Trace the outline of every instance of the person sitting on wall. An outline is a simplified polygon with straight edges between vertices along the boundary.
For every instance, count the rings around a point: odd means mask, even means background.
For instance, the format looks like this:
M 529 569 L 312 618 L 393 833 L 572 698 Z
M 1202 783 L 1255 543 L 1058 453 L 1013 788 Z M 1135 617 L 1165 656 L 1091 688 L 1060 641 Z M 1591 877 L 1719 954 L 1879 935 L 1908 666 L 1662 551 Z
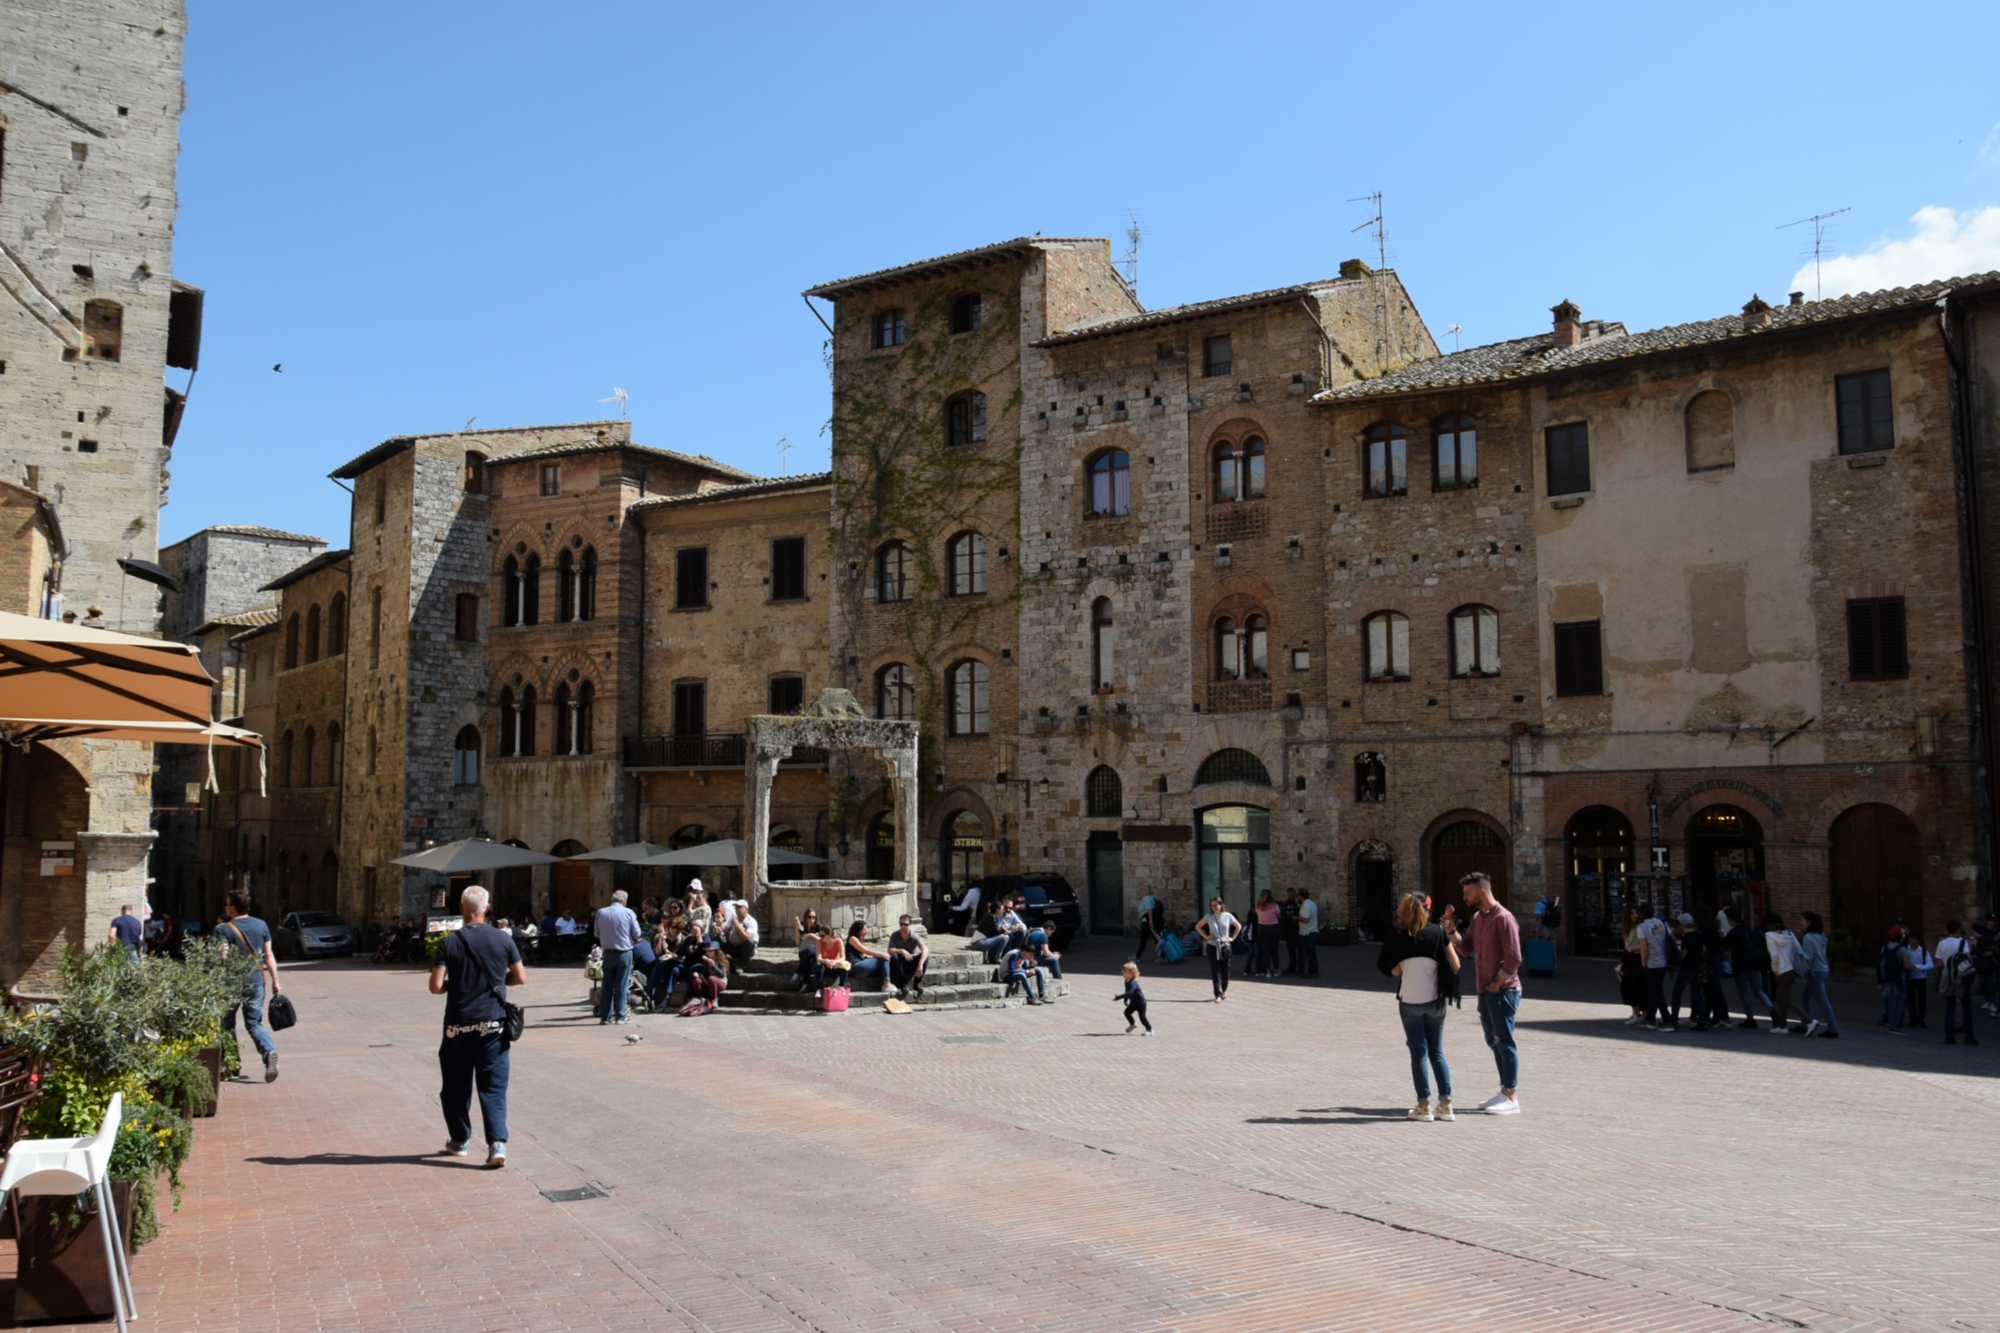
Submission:
M 819 960 L 819 944 L 820 924 L 816 910 L 807 908 L 794 924 L 797 947 L 797 967 L 795 973 L 799 992 L 818 991 L 821 987 Z
M 718 929 L 718 936 L 734 966 L 738 968 L 746 967 L 753 959 L 760 942 L 759 926 L 751 912 L 748 901 L 740 899 L 725 905 L 731 908 L 726 924 Z
M 997 963 L 999 957 L 1008 945 L 1008 937 L 998 923 L 998 904 L 988 908 L 977 924 L 971 927 L 968 937 L 968 948 L 980 951 L 989 965 Z
M 882 989 L 888 991 L 893 989 L 890 979 L 887 952 L 868 943 L 868 926 L 865 921 L 857 920 L 850 924 L 845 942 L 845 948 L 851 976 L 857 982 L 865 978 L 879 976 L 882 982 Z
M 899 918 L 899 928 L 885 941 L 888 957 L 891 988 L 898 998 L 921 995 L 924 972 L 928 957 L 928 948 L 924 939 L 913 932 L 911 916 L 904 915 Z

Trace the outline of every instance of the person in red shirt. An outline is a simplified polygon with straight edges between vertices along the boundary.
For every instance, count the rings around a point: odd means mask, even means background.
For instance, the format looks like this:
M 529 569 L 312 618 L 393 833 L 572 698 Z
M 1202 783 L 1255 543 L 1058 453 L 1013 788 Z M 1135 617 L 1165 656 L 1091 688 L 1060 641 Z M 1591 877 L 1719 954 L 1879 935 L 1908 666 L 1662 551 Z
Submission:
M 1492 1115 L 1519 1114 L 1518 1085 L 1519 1057 L 1514 1032 L 1521 994 L 1519 975 L 1522 958 L 1518 924 L 1511 912 L 1496 900 L 1488 875 L 1475 871 L 1460 880 L 1465 902 L 1472 915 L 1467 925 L 1478 993 L 1478 1008 L 1483 1032 L 1495 1055 L 1501 1090 L 1477 1109 Z M 1464 938 L 1454 934 L 1453 945 L 1466 950 Z

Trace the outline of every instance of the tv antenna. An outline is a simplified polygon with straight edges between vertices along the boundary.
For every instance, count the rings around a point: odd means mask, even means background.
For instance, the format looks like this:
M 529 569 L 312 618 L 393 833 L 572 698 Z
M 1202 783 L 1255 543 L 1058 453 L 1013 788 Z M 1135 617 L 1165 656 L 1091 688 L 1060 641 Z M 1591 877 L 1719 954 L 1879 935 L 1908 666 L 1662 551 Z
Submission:
M 789 476 L 789 454 L 795 446 L 790 445 L 788 437 L 782 437 L 777 445 L 781 460 L 781 476 Z
M 1454 337 L 1454 353 L 1460 350 L 1459 345 L 1459 337 L 1462 330 L 1462 326 L 1455 323 L 1446 331 Z
M 1850 206 L 1818 214 L 1787 224 L 1783 224 L 1776 229 L 1782 230 L 1811 223 L 1813 230 L 1813 240 L 1811 248 L 1815 277 L 1815 300 L 1821 299 L 1820 267 L 1824 242 L 1831 229 L 1830 220 L 1851 210 Z
M 621 420 L 627 419 L 627 412 L 629 396 L 625 390 L 614 386 L 612 390 L 612 396 L 596 400 L 600 403 L 615 403 L 619 406 Z
M 1352 198 L 1347 201 L 1370 203 L 1374 210 L 1373 216 L 1351 229 L 1349 234 L 1371 229 L 1378 251 L 1377 272 L 1386 268 L 1386 231 L 1382 192 L 1376 191 L 1366 195 Z M 1376 321 L 1378 334 L 1377 350 L 1378 368 L 1385 368 L 1399 351 L 1394 345 L 1386 286 L 1378 279 L 1379 317 Z
M 1124 233 L 1129 245 L 1119 262 L 1124 269 L 1124 279 L 1132 295 L 1137 299 L 1137 278 L 1140 243 L 1144 230 L 1133 211 L 1127 209 L 1128 223 Z

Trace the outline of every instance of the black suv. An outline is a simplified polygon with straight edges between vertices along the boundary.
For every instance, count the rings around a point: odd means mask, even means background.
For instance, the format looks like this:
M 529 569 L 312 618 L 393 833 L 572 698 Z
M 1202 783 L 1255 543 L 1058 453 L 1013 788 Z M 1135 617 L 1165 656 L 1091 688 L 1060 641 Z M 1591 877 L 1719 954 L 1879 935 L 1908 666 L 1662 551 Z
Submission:
M 1008 894 L 1020 899 L 1019 915 L 1030 928 L 1040 926 L 1048 932 L 1052 946 L 1060 952 L 1082 928 L 1082 911 L 1076 891 L 1064 877 L 1049 872 L 1014 876 L 989 876 L 979 881 L 982 913 Z

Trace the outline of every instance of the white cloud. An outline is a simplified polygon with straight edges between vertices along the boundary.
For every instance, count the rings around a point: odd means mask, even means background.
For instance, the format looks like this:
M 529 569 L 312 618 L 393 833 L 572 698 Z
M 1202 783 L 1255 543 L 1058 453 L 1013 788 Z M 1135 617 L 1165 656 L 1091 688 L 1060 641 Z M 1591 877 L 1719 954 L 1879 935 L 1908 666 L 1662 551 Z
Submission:
M 1827 297 L 1906 286 L 1946 278 L 2000 269 L 2000 204 L 1958 212 L 1944 206 L 1928 206 L 1913 214 L 1914 234 L 1902 239 L 1881 239 L 1859 254 L 1842 254 L 1822 260 L 1818 280 L 1820 293 Z M 1794 276 L 1789 288 L 1812 294 L 1815 290 L 1814 266 L 1808 261 Z

